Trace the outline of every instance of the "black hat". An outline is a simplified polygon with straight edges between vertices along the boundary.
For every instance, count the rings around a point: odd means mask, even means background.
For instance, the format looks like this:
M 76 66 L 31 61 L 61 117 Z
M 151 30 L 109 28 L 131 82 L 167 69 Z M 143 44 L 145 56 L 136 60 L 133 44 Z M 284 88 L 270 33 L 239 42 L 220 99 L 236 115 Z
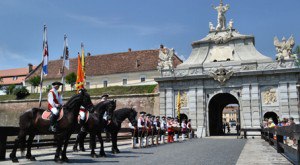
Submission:
M 145 115 L 148 117 L 149 117 L 153 116 L 150 114 Z
M 100 97 L 102 98 L 105 97 L 109 97 L 109 95 L 108 94 L 104 94 Z
M 58 85 L 64 85 L 60 82 L 56 82 L 58 81 L 52 83 L 53 86 Z
M 172 118 L 171 117 L 167 117 L 168 120 Z
M 144 111 L 140 112 L 141 115 L 145 115 L 146 113 L 147 112 L 142 112 Z
M 164 116 L 162 116 L 162 118 L 167 118 Z
M 157 116 L 155 117 L 159 119 L 160 117 L 161 116 Z

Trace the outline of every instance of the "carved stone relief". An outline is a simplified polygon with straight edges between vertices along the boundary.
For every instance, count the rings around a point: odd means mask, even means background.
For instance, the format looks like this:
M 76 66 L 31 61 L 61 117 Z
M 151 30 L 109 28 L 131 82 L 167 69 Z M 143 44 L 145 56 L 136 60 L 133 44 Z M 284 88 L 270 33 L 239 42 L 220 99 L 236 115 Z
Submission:
M 264 105 L 270 105 L 276 103 L 277 103 L 277 93 L 276 88 L 274 88 L 268 87 L 267 89 L 262 92 L 262 101 Z
M 233 74 L 234 73 L 232 69 L 232 67 L 228 67 L 226 68 L 221 65 L 220 66 L 218 69 L 211 69 L 209 73 L 209 76 L 213 77 L 215 81 L 216 80 L 219 81 L 221 85 L 224 85 L 226 80 L 230 79 L 230 78 Z

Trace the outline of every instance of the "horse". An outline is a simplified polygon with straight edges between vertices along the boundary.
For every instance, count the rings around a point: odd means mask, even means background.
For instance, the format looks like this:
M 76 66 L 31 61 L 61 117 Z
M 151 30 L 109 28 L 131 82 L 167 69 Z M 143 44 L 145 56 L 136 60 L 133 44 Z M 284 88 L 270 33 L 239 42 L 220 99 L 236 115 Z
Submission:
M 137 112 L 132 108 L 124 108 L 116 110 L 115 110 L 112 116 L 112 122 L 109 124 L 105 126 L 106 132 L 110 133 L 111 134 L 112 144 L 112 153 L 120 153 L 120 152 L 117 146 L 117 135 L 121 128 L 121 123 L 127 118 L 128 118 L 132 125 L 135 126 L 137 125 L 137 119 L 136 121 Z M 79 142 L 81 147 L 82 145 L 83 147 L 84 139 L 86 135 L 86 133 L 84 137 L 84 134 L 83 136 Z M 77 150 L 77 145 L 76 148 Z
M 92 111 L 93 109 L 93 105 L 91 101 L 90 95 L 83 88 L 79 93 L 71 97 L 63 107 L 61 111 L 63 111 L 63 117 L 57 122 L 58 128 L 57 132 L 54 135 L 57 142 L 57 147 L 54 159 L 55 162 L 68 162 L 69 160 L 66 155 L 66 151 L 70 137 L 73 132 L 78 124 L 77 123 L 77 117 L 81 106 L 85 107 L 87 110 Z M 18 162 L 18 158 L 16 156 L 16 152 L 19 144 L 24 145 L 26 141 L 26 136 L 29 135 L 27 142 L 27 149 L 26 158 L 32 161 L 36 160 L 34 156 L 32 156 L 31 152 L 31 148 L 33 140 L 36 135 L 40 133 L 45 134 L 54 134 L 49 131 L 50 121 L 42 118 L 42 114 L 46 110 L 38 108 L 33 108 L 26 111 L 20 115 L 19 123 L 20 129 L 18 136 L 15 140 L 12 152 L 10 154 L 10 159 L 14 162 Z M 61 149 L 63 145 L 63 150 Z
M 105 124 L 103 118 L 104 113 L 106 112 L 107 114 L 108 123 L 111 123 L 111 119 L 113 118 L 113 114 L 116 107 L 116 101 L 114 100 L 106 100 L 108 101 L 103 101 L 99 103 L 95 106 L 95 113 L 89 115 L 87 122 L 82 126 L 87 130 L 83 132 L 82 129 L 78 134 L 76 141 L 73 147 L 73 151 L 78 151 L 77 146 L 80 141 L 83 141 L 87 134 L 87 132 L 90 133 L 91 158 L 92 157 L 97 157 L 99 156 L 95 153 L 96 143 L 95 137 L 97 136 L 99 141 L 101 145 L 100 152 L 100 156 L 102 157 L 106 157 L 106 155 L 104 151 L 104 146 L 102 136 L 101 134 L 103 130 Z M 80 143 L 80 149 L 84 148 L 82 143 Z

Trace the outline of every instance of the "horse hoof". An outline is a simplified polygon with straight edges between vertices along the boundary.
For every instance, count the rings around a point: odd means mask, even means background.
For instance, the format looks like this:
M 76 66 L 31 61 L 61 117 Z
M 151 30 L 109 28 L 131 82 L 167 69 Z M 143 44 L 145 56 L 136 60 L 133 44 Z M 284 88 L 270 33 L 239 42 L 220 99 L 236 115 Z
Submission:
M 120 153 L 120 152 L 117 148 L 116 153 Z
M 11 159 L 13 163 L 18 163 L 19 162 L 17 157 L 11 153 L 10 155 L 10 159 Z
M 67 162 L 68 164 L 69 160 L 67 157 L 63 157 L 61 160 L 61 161 L 66 162 Z
M 62 162 L 59 157 L 55 157 L 54 160 L 56 163 L 62 163 Z
M 77 146 L 76 148 L 74 147 L 73 147 L 73 151 L 76 152 L 78 152 Z
M 26 155 L 26 159 L 29 159 L 31 161 L 36 161 L 35 157 L 31 155 Z
M 104 153 L 100 153 L 100 157 L 106 157 L 108 156 Z
M 85 152 L 85 148 L 84 147 L 80 147 L 80 150 L 83 152 Z
M 100 157 L 96 154 L 91 154 L 91 157 L 93 158 L 97 158 Z

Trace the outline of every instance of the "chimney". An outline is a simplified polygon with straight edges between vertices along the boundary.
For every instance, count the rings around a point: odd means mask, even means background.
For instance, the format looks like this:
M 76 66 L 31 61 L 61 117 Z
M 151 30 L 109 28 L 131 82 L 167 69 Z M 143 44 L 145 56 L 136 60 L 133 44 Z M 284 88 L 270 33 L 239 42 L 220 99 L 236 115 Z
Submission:
M 164 47 L 164 45 L 162 43 L 160 46 L 160 49 L 163 49 Z
M 28 72 L 29 70 L 28 74 L 29 73 L 33 70 L 33 66 L 30 62 L 28 65 Z
M 91 53 L 89 52 L 88 51 L 87 56 L 91 56 Z
M 131 52 L 133 50 L 130 48 L 128 48 L 128 52 Z

